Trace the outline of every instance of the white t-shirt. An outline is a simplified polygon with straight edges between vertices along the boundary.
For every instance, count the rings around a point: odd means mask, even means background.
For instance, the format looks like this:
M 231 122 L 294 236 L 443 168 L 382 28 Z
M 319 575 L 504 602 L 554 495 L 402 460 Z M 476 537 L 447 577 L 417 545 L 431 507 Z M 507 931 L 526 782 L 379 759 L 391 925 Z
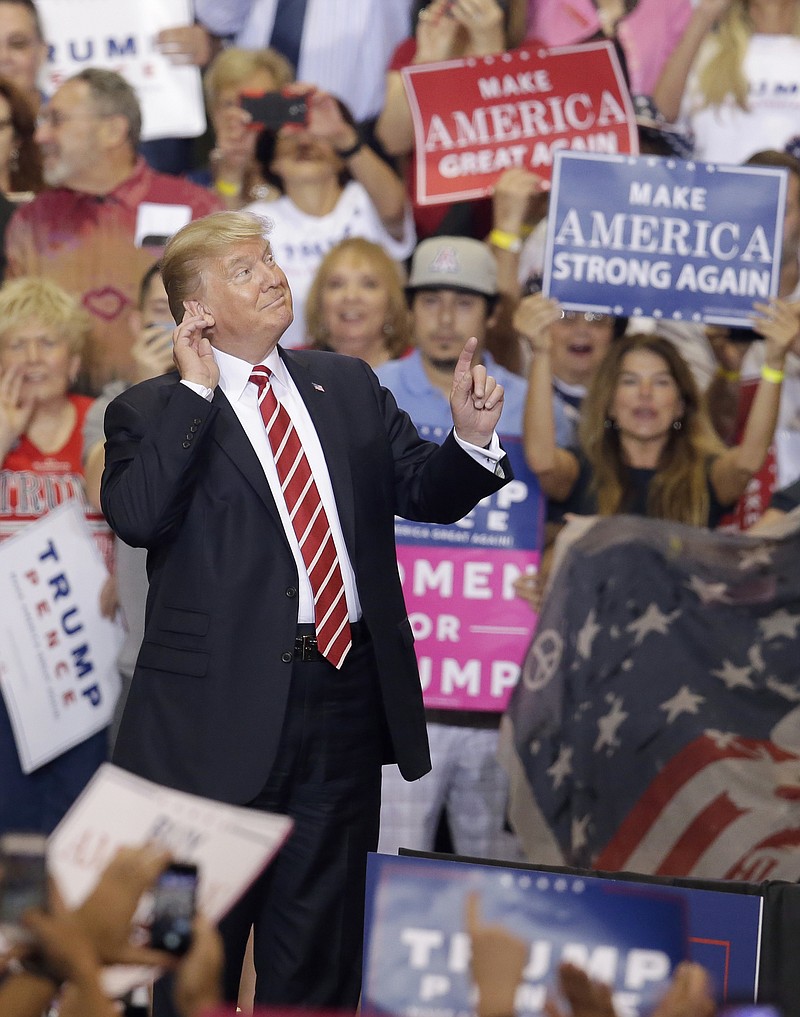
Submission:
M 681 127 L 693 131 L 695 138 L 695 158 L 705 161 L 740 164 L 756 152 L 771 149 L 782 149 L 789 140 L 800 133 L 800 37 L 785 35 L 769 35 L 755 34 L 751 38 L 744 60 L 744 74 L 749 83 L 748 110 L 743 110 L 730 98 L 722 106 L 703 106 L 697 83 L 699 69 L 704 66 L 715 46 L 710 38 L 700 50 L 684 93 L 679 121 Z
M 316 271 L 324 255 L 339 242 L 350 237 L 361 237 L 381 245 L 393 259 L 401 261 L 410 256 L 415 246 L 416 238 L 410 206 L 406 210 L 402 237 L 398 240 L 390 235 L 384 226 L 365 188 L 357 181 L 349 181 L 346 185 L 334 209 L 324 217 L 305 214 L 285 195 L 274 201 L 252 203 L 247 210 L 270 220 L 273 225 L 269 239 L 275 259 L 287 276 L 292 294 L 295 319 L 280 341 L 286 348 L 304 345 L 307 340 L 305 328 L 305 301 Z

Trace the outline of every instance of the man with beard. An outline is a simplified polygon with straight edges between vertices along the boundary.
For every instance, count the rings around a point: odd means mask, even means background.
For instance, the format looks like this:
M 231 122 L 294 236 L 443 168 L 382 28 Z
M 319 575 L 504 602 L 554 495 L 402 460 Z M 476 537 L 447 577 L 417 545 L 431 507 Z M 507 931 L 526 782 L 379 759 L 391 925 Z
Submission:
M 386 363 L 375 372 L 425 437 L 441 443 L 450 431 L 449 395 L 459 355 L 470 335 L 479 341 L 472 364 L 481 363 L 504 388 L 504 409 L 499 431 L 507 438 L 520 438 L 522 431 L 526 381 L 496 363 L 483 347 L 487 331 L 494 322 L 498 298 L 496 263 L 488 246 L 472 238 L 440 236 L 424 240 L 415 250 L 407 290 L 415 348 L 410 356 Z M 399 847 L 432 850 L 441 811 L 445 808 L 455 851 L 463 855 L 501 859 L 520 858 L 516 842 L 506 828 L 507 778 L 496 759 L 499 712 L 425 709 L 433 770 L 415 783 L 404 783 L 394 765 L 384 768 L 379 852 L 395 853 Z
M 82 388 L 95 396 L 109 380 L 133 380 L 132 338 L 128 318 L 137 303 L 139 282 L 147 268 L 157 259 L 167 238 L 185 223 L 222 207 L 216 196 L 195 184 L 153 171 L 138 154 L 142 117 L 134 89 L 116 72 L 89 67 L 63 83 L 38 116 L 36 140 L 42 151 L 44 179 L 49 188 L 15 212 L 6 232 L 7 277 L 45 276 L 78 297 L 95 322 L 83 359 Z

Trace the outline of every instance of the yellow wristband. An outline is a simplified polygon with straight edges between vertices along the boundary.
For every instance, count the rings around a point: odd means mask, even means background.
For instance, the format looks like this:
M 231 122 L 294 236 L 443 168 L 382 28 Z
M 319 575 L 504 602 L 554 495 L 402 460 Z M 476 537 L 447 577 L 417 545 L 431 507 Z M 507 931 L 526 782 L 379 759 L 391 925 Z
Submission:
M 726 381 L 731 383 L 739 381 L 741 376 L 740 371 L 731 370 L 727 370 L 720 365 L 717 369 L 717 375 Z
M 771 368 L 766 365 L 762 366 L 760 374 L 762 379 L 770 383 L 779 384 L 784 380 L 784 371 L 782 370 Z
M 491 230 L 489 237 L 489 243 L 503 250 L 509 251 L 513 253 L 517 253 L 521 250 L 522 244 L 521 236 L 496 228 Z
M 215 188 L 217 192 L 226 197 L 237 197 L 241 191 L 240 185 L 228 182 L 222 179 L 215 180 Z

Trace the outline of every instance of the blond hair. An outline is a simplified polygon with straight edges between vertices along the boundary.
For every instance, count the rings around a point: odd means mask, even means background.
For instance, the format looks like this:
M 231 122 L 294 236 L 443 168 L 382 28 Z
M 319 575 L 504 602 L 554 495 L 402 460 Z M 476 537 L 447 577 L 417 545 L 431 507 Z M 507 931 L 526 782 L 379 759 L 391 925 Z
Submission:
M 642 351 L 652 353 L 664 361 L 677 387 L 683 406 L 679 429 L 671 429 L 656 472 L 649 487 L 647 508 L 649 516 L 701 526 L 707 526 L 710 506 L 708 483 L 708 462 L 724 450 L 702 405 L 699 391 L 689 368 L 672 343 L 657 335 L 633 334 L 613 343 L 597 370 L 581 409 L 579 440 L 591 467 L 599 515 L 611 515 L 624 512 L 632 492 L 629 483 L 629 467 L 625 459 L 618 430 L 613 426 L 609 413 L 626 357 L 629 353 Z
M 408 311 L 404 292 L 402 271 L 400 267 L 380 245 L 359 237 L 344 239 L 329 251 L 320 263 L 306 299 L 305 312 L 307 332 L 313 348 L 322 349 L 329 348 L 329 336 L 322 309 L 322 298 L 324 287 L 339 261 L 348 256 L 365 263 L 376 272 L 387 292 L 388 306 L 383 338 L 385 347 L 391 359 L 398 358 L 410 345 L 410 331 Z
M 23 277 L 5 283 L 0 289 L 0 340 L 19 328 L 34 322 L 52 330 L 67 342 L 70 353 L 80 356 L 92 328 L 90 316 L 81 306 L 76 298 L 50 280 L 36 277 Z
M 269 48 L 254 50 L 232 47 L 223 50 L 217 55 L 209 66 L 204 76 L 204 87 L 206 102 L 210 110 L 214 109 L 223 90 L 230 88 L 239 88 L 246 80 L 259 71 L 266 71 L 275 79 L 275 88 L 279 89 L 294 80 L 294 68 L 278 51 Z
M 744 73 L 744 60 L 753 32 L 753 25 L 749 13 L 747 0 L 734 0 L 719 22 L 715 31 L 703 51 L 705 58 L 698 75 L 698 86 L 703 106 L 719 106 L 731 98 L 741 109 L 748 109 L 748 82 Z M 792 34 L 800 37 L 800 5 L 796 5 Z
M 223 257 L 232 245 L 239 243 L 266 240 L 271 226 L 269 221 L 250 212 L 238 211 L 220 211 L 190 222 L 179 230 L 167 243 L 161 261 L 162 278 L 169 301 L 170 310 L 176 322 L 181 322 L 184 312 L 184 301 L 197 298 L 203 292 L 204 282 L 203 271 L 209 261 Z

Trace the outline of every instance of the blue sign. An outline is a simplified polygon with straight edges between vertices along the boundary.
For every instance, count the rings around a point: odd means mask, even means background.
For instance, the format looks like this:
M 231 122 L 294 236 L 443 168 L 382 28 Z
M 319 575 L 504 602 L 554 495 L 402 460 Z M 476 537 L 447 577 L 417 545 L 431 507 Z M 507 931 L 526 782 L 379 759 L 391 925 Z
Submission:
M 778 294 L 787 171 L 779 168 L 709 164 L 653 156 L 597 155 L 564 151 L 556 156 L 548 218 L 543 291 L 570 309 L 674 320 L 749 326 L 754 303 Z
M 685 903 L 676 896 L 661 893 L 662 887 L 442 859 L 372 855 L 368 856 L 363 1013 L 390 1013 L 403 1017 L 467 1017 L 473 1013 L 470 950 L 465 914 L 467 894 L 478 893 L 483 923 L 498 923 L 530 943 L 530 954 L 516 998 L 515 1012 L 520 1017 L 542 1014 L 546 994 L 555 987 L 559 963 L 569 960 L 613 987 L 618 1012 L 633 1015 L 649 1013 L 664 992 L 675 966 L 687 956 Z
M 543 540 L 544 500 L 537 477 L 526 463 L 520 438 L 502 435 L 502 444 L 512 466 L 514 479 L 498 492 L 484 499 L 463 519 L 453 524 L 420 523 L 397 518 L 394 525 L 397 545 L 441 547 L 477 547 L 509 551 L 518 550 L 541 550 Z M 416 424 L 420 437 L 440 442 L 446 437 L 447 431 L 423 424 Z

